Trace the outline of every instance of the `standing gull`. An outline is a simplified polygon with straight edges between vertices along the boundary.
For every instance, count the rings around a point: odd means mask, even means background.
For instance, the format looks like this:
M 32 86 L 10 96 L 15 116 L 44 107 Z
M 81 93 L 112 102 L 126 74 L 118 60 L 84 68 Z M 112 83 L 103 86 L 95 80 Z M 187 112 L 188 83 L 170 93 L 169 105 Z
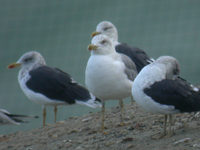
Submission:
M 121 124 L 123 124 L 123 103 L 122 99 L 131 96 L 131 89 L 133 82 L 134 78 L 136 77 L 137 73 L 135 65 L 130 59 L 130 58 L 125 55 L 117 53 L 116 52 L 114 48 L 114 46 L 112 42 L 107 36 L 103 35 L 98 35 L 94 37 L 93 37 L 92 41 L 88 48 L 91 52 L 91 55 L 89 59 L 86 67 L 85 76 L 85 81 L 86 85 L 90 92 L 92 92 L 95 96 L 100 98 L 102 101 L 102 131 L 104 131 L 104 120 L 105 104 L 105 100 L 113 100 L 118 99 L 119 101 L 121 112 L 120 114 Z
M 169 119 L 169 129 L 168 134 L 170 137 L 173 133 L 171 129 L 172 121 L 172 114 L 178 113 L 189 112 L 193 112 L 200 111 L 200 92 L 198 88 L 190 84 L 185 80 L 178 76 L 180 71 L 178 61 L 174 57 L 168 56 L 161 56 L 151 64 L 148 65 L 142 69 L 135 79 L 132 88 L 132 94 L 135 101 L 144 109 L 149 112 L 156 113 L 165 114 L 164 129 L 164 135 L 167 135 L 166 128 L 167 116 Z
M 0 109 L 0 125 L 5 125 L 9 124 L 20 125 L 20 123 L 28 122 L 23 120 L 23 119 L 28 118 L 38 118 L 38 116 L 30 116 L 26 115 L 12 114 L 8 112 L 8 111 L 4 109 Z
M 14 68 L 21 65 L 21 68 L 18 75 L 18 79 L 21 89 L 30 100 L 42 105 L 43 105 L 43 126 L 45 126 L 46 114 L 46 105 L 50 105 L 54 106 L 54 113 L 55 117 L 54 121 L 56 122 L 56 118 L 57 108 L 58 105 L 71 104 L 82 104 L 93 108 L 97 107 L 101 107 L 100 100 L 94 97 L 87 89 L 80 85 L 68 74 L 56 68 L 47 67 L 44 59 L 41 54 L 35 51 L 24 53 L 17 62 L 12 64 L 7 67 L 10 68 Z
M 96 28 L 96 31 L 92 33 L 92 37 L 93 37 L 99 34 L 107 35 L 114 43 L 115 47 L 115 50 L 119 53 L 121 53 L 128 56 L 135 64 L 138 72 L 140 72 L 140 71 L 143 67 L 147 65 L 153 61 L 153 59 L 148 56 L 143 50 L 136 47 L 132 47 L 124 43 L 122 43 L 118 42 L 118 33 L 117 29 L 111 22 L 107 21 L 103 21 L 99 23 Z

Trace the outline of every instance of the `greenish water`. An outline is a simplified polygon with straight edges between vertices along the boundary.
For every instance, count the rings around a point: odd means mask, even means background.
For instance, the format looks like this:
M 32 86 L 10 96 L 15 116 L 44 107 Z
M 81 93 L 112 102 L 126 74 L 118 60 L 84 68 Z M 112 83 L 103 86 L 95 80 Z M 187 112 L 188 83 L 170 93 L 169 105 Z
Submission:
M 41 113 L 41 106 L 33 103 L 26 98 L 19 87 L 17 80 L 18 69 L 10 70 L 6 69 L 7 65 L 15 61 L 25 52 L 32 50 L 37 50 L 44 56 L 48 65 L 59 68 L 71 74 L 75 80 L 84 85 L 84 72 L 87 61 L 90 55 L 87 50 L 87 46 L 91 41 L 90 33 L 95 30 L 96 24 L 103 20 L 108 20 L 112 22 L 117 26 L 119 33 L 119 41 L 145 49 L 148 54 L 155 58 L 161 55 L 171 55 L 176 57 L 181 64 L 181 73 L 184 78 L 195 84 L 200 84 L 200 71 L 199 67 L 200 57 L 200 1 L 196 0 L 128 0 L 123 1 L 119 0 L 86 0 L 82 1 L 78 0 L 23 0 L 14 1 L 10 0 L 1 0 L 0 3 L 0 61 L 0 108 L 4 108 L 13 113 L 39 115 L 41 118 L 30 121 L 30 123 L 19 126 L 0 126 L 0 134 L 4 134 L 33 128 L 40 127 L 42 118 Z M 99 111 L 99 109 L 95 110 L 79 105 L 73 106 L 65 106 L 59 108 L 58 116 L 58 120 L 66 119 L 71 116 L 79 116 L 87 113 L 91 111 Z M 48 110 L 47 123 L 53 123 L 53 109 L 49 108 Z M 109 102 L 109 106 L 115 105 L 115 102 Z

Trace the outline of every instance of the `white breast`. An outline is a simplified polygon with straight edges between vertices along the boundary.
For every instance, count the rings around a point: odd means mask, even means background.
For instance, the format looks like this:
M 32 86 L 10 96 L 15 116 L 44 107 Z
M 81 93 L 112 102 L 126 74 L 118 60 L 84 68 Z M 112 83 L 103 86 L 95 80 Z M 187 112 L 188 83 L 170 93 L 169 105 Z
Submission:
M 127 97 L 131 95 L 131 91 L 132 81 L 128 80 L 128 79 L 125 73 L 124 75 L 124 71 L 125 65 L 121 62 L 120 58 L 112 58 L 111 56 L 107 55 L 92 55 L 89 59 L 87 65 L 85 75 L 85 82 L 87 87 L 95 96 L 105 100 L 112 99 L 121 99 Z

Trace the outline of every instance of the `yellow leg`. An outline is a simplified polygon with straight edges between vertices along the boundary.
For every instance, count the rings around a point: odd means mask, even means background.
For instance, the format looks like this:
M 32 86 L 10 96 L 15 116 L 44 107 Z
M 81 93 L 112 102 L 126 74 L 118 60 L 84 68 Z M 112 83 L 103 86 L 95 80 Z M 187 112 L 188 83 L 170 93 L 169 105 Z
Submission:
M 55 105 L 54 108 L 54 121 L 56 124 L 56 121 L 57 117 L 56 119 L 57 113 L 57 105 Z
M 121 99 L 119 100 L 120 110 L 120 125 L 123 126 L 124 124 L 123 120 L 124 108 L 123 100 Z
M 169 129 L 168 136 L 171 137 L 174 133 L 173 128 L 172 130 L 172 126 L 174 123 L 172 114 L 170 114 L 169 117 Z
M 164 115 L 164 131 L 163 135 L 166 135 L 167 134 L 166 130 L 167 126 L 167 119 L 168 115 Z
M 47 107 L 43 106 L 43 127 L 45 127 L 46 115 L 46 108 Z
M 134 100 L 132 94 L 131 96 L 131 104 L 133 105 L 134 104 Z
M 101 131 L 104 132 L 104 127 L 105 115 L 104 117 L 105 109 L 105 101 L 103 99 L 102 104 L 102 118 Z

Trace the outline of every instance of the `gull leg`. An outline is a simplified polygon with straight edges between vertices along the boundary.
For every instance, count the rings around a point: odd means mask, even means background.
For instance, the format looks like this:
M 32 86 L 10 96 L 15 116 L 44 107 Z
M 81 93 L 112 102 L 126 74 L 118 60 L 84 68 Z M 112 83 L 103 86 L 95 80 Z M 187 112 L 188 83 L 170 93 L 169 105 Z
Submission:
M 56 123 L 56 118 L 57 120 L 56 116 L 57 118 L 57 105 L 55 105 L 54 108 L 54 123 Z
M 121 99 L 119 100 L 120 110 L 120 126 L 123 126 L 124 124 L 123 120 L 124 108 L 123 100 Z
M 163 135 L 166 135 L 167 134 L 166 130 L 167 126 L 167 119 L 168 115 L 164 115 L 164 131 Z
M 132 94 L 131 96 L 131 105 L 135 104 L 134 103 L 134 100 Z
M 46 108 L 47 107 L 43 106 L 43 127 L 45 127 L 46 115 Z
M 173 122 L 173 118 L 172 114 L 169 114 L 169 131 L 168 136 L 171 137 L 174 133 L 173 129 L 172 128 Z
M 104 134 L 104 125 L 105 117 L 104 119 L 105 115 L 104 117 L 105 109 L 105 102 L 106 101 L 102 100 L 102 123 L 101 121 L 102 125 L 101 123 L 101 129 Z
M 152 139 L 160 139 L 166 136 L 167 134 L 167 121 L 168 115 L 164 115 L 164 132 L 160 134 L 156 134 L 152 136 Z

